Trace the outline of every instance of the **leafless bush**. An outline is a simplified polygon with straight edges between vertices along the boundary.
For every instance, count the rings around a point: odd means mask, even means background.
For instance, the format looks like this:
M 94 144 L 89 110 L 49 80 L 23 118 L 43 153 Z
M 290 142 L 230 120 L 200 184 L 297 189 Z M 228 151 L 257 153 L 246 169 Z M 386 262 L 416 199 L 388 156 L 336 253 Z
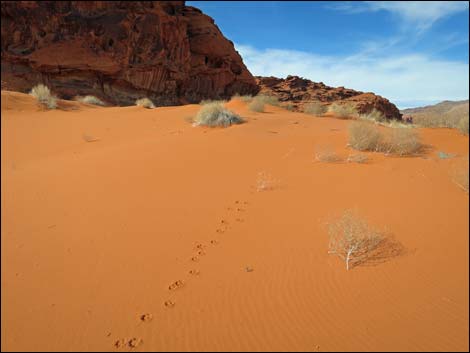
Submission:
M 195 125 L 200 125 L 205 126 L 214 127 L 218 126 L 225 127 L 229 126 L 233 124 L 239 124 L 243 122 L 243 119 L 235 113 L 228 110 L 221 103 L 217 102 L 214 102 L 203 105 L 197 114 L 194 120 Z
M 248 106 L 251 111 L 258 112 L 264 112 L 265 103 L 263 99 L 258 96 L 256 97 L 254 97 L 250 104 Z
M 57 98 L 52 95 L 49 88 L 46 86 L 42 84 L 38 84 L 31 90 L 30 94 L 37 99 L 39 103 L 43 104 L 45 106 L 49 109 L 53 109 L 57 108 Z
M 319 117 L 326 113 L 327 109 L 327 107 L 318 102 L 311 102 L 313 103 L 309 103 L 305 104 L 303 109 L 304 113 L 310 114 L 315 116 L 319 116 Z
M 259 94 L 261 95 L 257 95 L 255 98 L 259 99 L 265 103 L 263 104 L 267 104 L 275 106 L 279 106 L 280 104 L 280 103 L 277 97 L 271 95 Z
M 466 117 L 462 117 L 459 121 L 457 127 L 462 134 L 468 135 L 469 133 L 469 118 L 468 116 Z
M 368 113 L 359 115 L 359 118 L 362 119 L 379 122 L 384 122 L 387 120 L 384 114 L 376 109 L 374 108 Z
M 385 130 L 385 133 L 381 133 L 378 127 L 366 122 L 356 121 L 350 124 L 349 129 L 349 145 L 353 148 L 362 151 L 375 151 L 402 156 L 416 154 L 422 151 L 423 145 L 420 141 L 420 139 L 416 132 L 410 129 L 400 128 L 392 128 Z
M 381 233 L 374 229 L 364 220 L 360 218 L 352 210 L 346 210 L 340 218 L 328 225 L 329 241 L 329 249 L 328 253 L 336 255 L 345 261 L 347 271 L 356 264 L 363 262 L 372 252 L 379 248 L 385 237 Z
M 295 107 L 292 103 L 288 103 L 284 106 L 286 110 L 290 111 L 294 111 Z
M 336 117 L 345 119 L 347 118 L 351 118 L 359 116 L 354 105 L 350 103 L 342 104 L 337 103 L 333 103 L 328 107 L 328 111 L 334 114 Z
M 327 162 L 334 163 L 341 162 L 342 160 L 340 156 L 336 154 L 336 153 L 331 147 L 327 146 L 316 147 L 315 158 L 316 160 L 322 162 Z
M 377 151 L 382 137 L 380 132 L 377 127 L 368 123 L 359 121 L 353 121 L 349 126 L 349 145 L 353 148 L 360 151 Z
M 79 96 L 75 97 L 75 100 L 80 102 L 95 105 L 104 106 L 106 105 L 103 101 L 96 97 L 91 95 L 86 95 L 88 96 Z
M 135 105 L 143 107 L 148 109 L 152 109 L 156 107 L 155 106 L 153 102 L 150 99 L 146 98 L 142 98 L 137 100 L 136 99 Z
M 369 159 L 366 154 L 356 154 L 348 156 L 347 161 L 347 162 L 352 163 L 366 163 L 370 160 Z

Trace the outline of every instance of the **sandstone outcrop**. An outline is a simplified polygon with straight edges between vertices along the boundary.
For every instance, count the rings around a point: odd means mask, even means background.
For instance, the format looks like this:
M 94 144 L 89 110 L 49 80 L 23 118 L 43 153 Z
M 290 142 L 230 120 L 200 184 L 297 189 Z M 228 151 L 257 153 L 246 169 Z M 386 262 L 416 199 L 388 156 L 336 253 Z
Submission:
M 256 94 L 258 86 L 231 42 L 224 37 L 212 19 L 194 7 L 186 6 L 184 1 L 7 1 L 1 3 L 1 30 L 2 87 L 27 93 L 36 83 L 44 83 L 61 98 L 69 99 L 76 95 L 94 95 L 110 104 L 131 105 L 137 98 L 148 97 L 158 105 L 172 105 L 198 102 L 202 99 L 228 98 L 234 94 Z
M 297 76 L 289 76 L 285 79 L 273 77 L 263 77 L 257 76 L 256 80 L 260 88 L 260 93 L 276 96 L 282 102 L 290 102 L 296 109 L 301 110 L 304 104 L 312 102 L 320 102 L 326 105 L 334 103 L 343 104 L 354 104 L 358 113 L 363 114 L 368 113 L 374 109 L 382 112 L 387 119 L 392 119 L 401 120 L 401 113 L 395 105 L 383 97 L 370 93 L 366 93 L 342 87 L 330 87 L 321 82 L 317 83 Z

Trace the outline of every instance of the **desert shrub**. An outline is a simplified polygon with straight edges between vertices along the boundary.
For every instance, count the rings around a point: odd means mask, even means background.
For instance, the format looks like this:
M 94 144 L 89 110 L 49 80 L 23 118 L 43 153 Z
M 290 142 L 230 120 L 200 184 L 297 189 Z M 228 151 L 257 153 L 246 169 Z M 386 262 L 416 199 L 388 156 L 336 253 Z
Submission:
M 265 103 L 263 99 L 258 96 L 256 97 L 254 97 L 250 104 L 249 103 L 248 107 L 251 111 L 258 112 L 264 112 Z
M 336 220 L 328 224 L 329 246 L 328 253 L 338 256 L 345 261 L 347 271 L 357 264 L 364 262 L 374 251 L 378 249 L 385 240 L 385 236 L 371 226 L 364 220 L 357 216 L 357 214 L 351 210 L 347 210 Z
M 249 102 L 254 98 L 250 95 L 246 95 L 240 96 L 238 93 L 231 97 L 232 101 L 234 99 L 238 99 L 244 102 Z
M 454 183 L 468 193 L 469 191 L 469 158 L 467 157 L 460 163 L 455 165 L 452 171 L 452 179 Z
M 385 133 L 381 133 L 377 127 L 369 123 L 359 121 L 355 121 L 349 125 L 349 145 L 356 150 L 365 151 L 376 151 L 391 154 L 395 154 L 400 156 L 417 154 L 422 150 L 423 146 L 417 133 L 412 130 L 403 128 L 387 129 Z
M 50 89 L 46 86 L 42 84 L 38 84 L 31 90 L 30 94 L 38 100 L 38 102 L 50 109 L 55 109 L 57 106 L 57 99 L 51 94 Z
M 468 116 L 466 117 L 462 117 L 459 121 L 457 127 L 461 133 L 468 135 L 469 133 L 469 118 Z
M 328 107 L 328 111 L 334 114 L 336 117 L 341 118 L 347 118 L 355 117 L 359 116 L 354 105 L 350 104 L 343 104 L 333 103 Z
M 340 162 L 342 161 L 341 157 L 336 154 L 336 153 L 331 147 L 327 146 L 323 146 L 321 147 L 317 147 L 315 153 L 315 158 L 317 161 L 324 162 L 328 162 L 333 163 Z
M 197 114 L 194 120 L 195 125 L 200 125 L 205 126 L 214 127 L 218 126 L 225 127 L 229 126 L 233 124 L 239 124 L 243 122 L 242 118 L 233 112 L 226 109 L 220 102 L 214 102 L 203 105 Z
M 391 129 L 387 135 L 381 141 L 379 145 L 379 150 L 386 153 L 399 155 L 400 156 L 417 154 L 422 150 L 423 146 L 421 142 L 419 137 L 415 131 L 407 129 Z
M 326 113 L 327 109 L 327 107 L 318 102 L 311 102 L 313 103 L 309 103 L 305 104 L 303 109 L 304 113 L 305 113 L 317 116 L 321 116 Z
M 368 113 L 359 115 L 359 118 L 362 119 L 379 122 L 384 122 L 387 120 L 384 114 L 378 110 L 374 108 Z
M 352 163 L 367 163 L 369 159 L 367 155 L 363 154 L 356 154 L 348 156 L 347 161 L 347 162 Z
M 365 122 L 357 121 L 353 121 L 349 126 L 349 145 L 353 148 L 360 151 L 377 151 L 381 140 L 382 136 L 380 132 L 377 127 L 372 125 Z
M 156 107 L 155 106 L 151 100 L 147 98 L 143 98 L 136 100 L 135 105 L 143 107 L 148 109 L 152 109 Z
M 106 104 L 98 98 L 94 96 L 90 95 L 88 95 L 83 97 L 81 96 L 74 97 L 76 98 L 74 99 L 80 102 L 94 105 L 105 106 Z
M 267 104 L 275 106 L 279 106 L 280 104 L 280 103 L 277 97 L 269 95 L 265 95 L 261 94 L 256 96 L 255 99 L 259 99 L 260 100 L 265 104 Z

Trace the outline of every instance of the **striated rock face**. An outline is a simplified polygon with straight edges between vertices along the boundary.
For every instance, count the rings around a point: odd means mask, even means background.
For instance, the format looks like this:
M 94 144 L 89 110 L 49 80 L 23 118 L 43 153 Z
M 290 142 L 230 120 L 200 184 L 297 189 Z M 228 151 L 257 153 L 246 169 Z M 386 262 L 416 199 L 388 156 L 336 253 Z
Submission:
M 227 98 L 235 94 L 255 94 L 258 90 L 255 80 L 245 66 L 233 43 L 224 37 L 212 19 L 193 7 L 185 6 L 184 1 L 14 1 L 1 3 L 1 30 L 2 87 L 27 93 L 36 83 L 46 83 L 58 97 L 68 99 L 76 95 L 94 95 L 110 103 L 122 105 L 133 104 L 136 98 L 149 97 L 158 105 L 170 105 L 197 102 L 203 99 Z
M 391 119 L 401 120 L 401 114 L 397 107 L 392 103 L 383 97 L 370 93 L 365 93 L 342 87 L 335 88 L 327 86 L 321 82 L 317 83 L 297 76 L 288 76 L 284 79 L 273 77 L 261 77 L 257 76 L 256 80 L 260 87 L 260 93 L 274 95 L 282 102 L 291 102 L 297 108 L 301 108 L 305 103 L 314 102 L 321 102 L 327 105 L 334 103 L 345 104 L 349 103 L 355 105 L 357 111 L 361 114 L 367 113 L 375 108 L 384 114 L 386 118 Z

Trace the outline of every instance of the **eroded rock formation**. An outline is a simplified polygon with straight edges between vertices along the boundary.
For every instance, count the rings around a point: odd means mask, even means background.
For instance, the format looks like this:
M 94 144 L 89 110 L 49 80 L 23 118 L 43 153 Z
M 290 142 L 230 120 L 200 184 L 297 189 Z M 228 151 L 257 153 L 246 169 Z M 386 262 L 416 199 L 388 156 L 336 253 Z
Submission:
M 374 108 L 383 113 L 387 119 L 392 119 L 401 120 L 401 114 L 397 107 L 392 103 L 383 97 L 370 93 L 366 93 L 342 87 L 330 87 L 321 82 L 319 83 L 295 76 L 289 76 L 285 79 L 273 77 L 261 77 L 257 76 L 256 80 L 260 88 L 260 93 L 274 95 L 282 102 L 291 102 L 297 109 L 301 109 L 304 104 L 311 102 L 320 102 L 327 105 L 332 103 L 345 104 L 350 103 L 355 105 L 358 113 L 362 114 L 370 112 Z
M 1 3 L 1 27 L 2 85 L 11 90 L 26 92 L 37 83 L 46 83 L 58 97 L 68 99 L 76 95 L 94 95 L 112 104 L 126 105 L 133 104 L 136 98 L 149 97 L 158 105 L 186 104 L 209 98 L 227 98 L 235 94 L 256 94 L 258 86 L 231 42 L 224 37 L 212 19 L 194 7 L 185 6 L 185 1 L 12 1 Z

